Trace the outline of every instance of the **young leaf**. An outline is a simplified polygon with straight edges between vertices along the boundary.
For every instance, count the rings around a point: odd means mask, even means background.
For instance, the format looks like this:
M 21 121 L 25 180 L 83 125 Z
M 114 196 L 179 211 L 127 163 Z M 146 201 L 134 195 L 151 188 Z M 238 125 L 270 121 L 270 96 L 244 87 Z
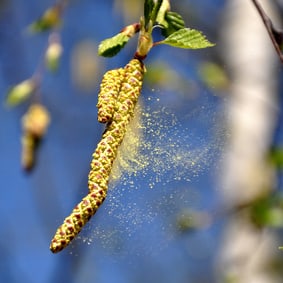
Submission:
M 148 25 L 151 20 L 152 24 L 154 24 L 157 20 L 157 18 L 160 11 L 164 16 L 164 14 L 167 9 L 167 6 L 169 10 L 169 4 L 168 0 L 145 0 L 144 7 L 144 26 L 146 30 L 148 29 Z M 159 17 L 163 17 L 161 14 Z
M 152 0 L 145 0 L 144 5 L 144 14 L 145 26 L 147 26 L 150 20 L 152 11 L 154 6 L 154 1 Z
M 162 35 L 165 37 L 167 37 L 178 30 L 181 29 L 185 28 L 185 23 L 181 15 L 175 12 L 169 11 L 167 11 L 165 15 L 165 16 L 164 20 L 166 24 L 165 25 L 163 21 L 163 24 L 161 23 L 164 27 L 164 29 L 162 29 Z
M 101 56 L 107 57 L 111 57 L 117 54 L 125 45 L 129 40 L 131 38 L 138 32 L 139 32 L 141 27 L 140 23 L 134 23 L 123 28 L 121 32 L 116 35 L 101 42 L 101 43 L 98 48 L 98 54 Z
M 183 28 L 185 27 L 185 23 L 181 15 L 176 12 L 168 11 L 167 11 L 165 15 L 165 17 L 166 21 L 173 25 L 174 27 L 179 28 Z
M 167 13 L 170 9 L 170 4 L 169 0 L 163 0 L 160 7 L 156 17 L 156 22 L 160 25 L 164 26 L 166 29 L 168 26 L 168 24 L 165 18 L 165 17 Z
M 162 3 L 166 1 L 167 3 L 167 0 L 156 0 L 154 1 L 155 3 L 151 14 L 151 18 L 150 18 L 154 24 L 156 22 L 158 14 L 160 11 L 162 4 Z
M 112 57 L 116 55 L 126 44 L 129 40 L 130 38 L 126 35 L 122 33 L 119 33 L 113 37 L 103 40 L 100 44 L 98 48 L 98 54 L 101 56 L 108 57 Z
M 187 49 L 199 49 L 213 46 L 216 45 L 210 42 L 206 39 L 206 38 L 200 31 L 192 29 L 184 28 L 173 33 L 164 40 L 159 42 L 158 44 L 166 44 L 175 47 Z

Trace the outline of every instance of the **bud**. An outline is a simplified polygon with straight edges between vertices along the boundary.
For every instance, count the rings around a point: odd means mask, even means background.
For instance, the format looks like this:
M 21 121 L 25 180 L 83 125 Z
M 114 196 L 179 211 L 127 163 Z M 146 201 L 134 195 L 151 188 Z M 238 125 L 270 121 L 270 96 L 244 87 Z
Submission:
M 16 85 L 9 90 L 7 95 L 6 102 L 9 106 L 15 106 L 21 103 L 29 98 L 34 92 L 36 88 L 36 84 L 34 80 L 32 79 L 27 79 Z
M 61 57 L 63 50 L 62 46 L 60 42 L 54 41 L 55 42 L 51 42 L 48 47 L 45 54 L 45 60 L 47 68 L 51 71 L 55 71 L 58 69 L 59 61 Z
M 52 7 L 46 10 L 42 16 L 36 21 L 30 25 L 30 30 L 33 32 L 42 32 L 55 28 L 59 26 L 61 22 L 61 15 L 62 9 L 61 5 L 57 4 Z

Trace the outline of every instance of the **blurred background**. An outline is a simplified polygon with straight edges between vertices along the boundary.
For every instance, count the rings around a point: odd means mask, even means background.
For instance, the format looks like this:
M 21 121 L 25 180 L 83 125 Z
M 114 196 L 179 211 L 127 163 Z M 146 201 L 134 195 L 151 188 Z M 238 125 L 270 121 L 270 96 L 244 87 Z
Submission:
M 182 14 L 188 27 L 201 30 L 211 42 L 217 43 L 215 47 L 201 50 L 185 50 L 161 45 L 152 49 L 145 61 L 147 71 L 137 111 L 114 168 L 107 198 L 100 209 L 70 246 L 58 254 L 52 254 L 49 249 L 50 242 L 58 226 L 87 192 L 87 177 L 92 154 L 105 128 L 97 122 L 97 95 L 101 78 L 107 70 L 124 66 L 134 55 L 137 38 L 132 39 L 118 55 L 110 59 L 97 56 L 97 48 L 101 41 L 116 34 L 125 26 L 138 21 L 143 12 L 143 1 L 115 0 L 68 0 L 61 16 L 62 23 L 56 33 L 63 50 L 56 72 L 43 71 L 41 66 L 50 37 L 50 32 L 31 34 L 28 27 L 56 2 L 51 0 L 1 0 L 0 6 L 0 89 L 2 100 L 0 108 L 0 206 L 1 235 L 0 282 L 54 283 L 65 282 L 136 283 L 140 282 L 189 283 L 235 282 L 244 283 L 282 282 L 283 252 L 277 248 L 283 244 L 282 230 L 283 218 L 282 179 L 283 151 L 281 83 L 282 79 L 280 62 L 259 16 L 251 1 L 240 0 L 172 1 L 172 10 Z M 41 77 L 37 98 L 48 110 L 51 121 L 45 136 L 38 149 L 35 167 L 31 172 L 25 172 L 21 165 L 22 118 L 32 102 L 32 98 L 16 107 L 8 107 L 5 103 L 7 90 L 39 72 Z M 281 27 L 282 1 L 260 1 L 276 26 Z M 153 35 L 156 40 L 161 40 L 160 30 L 156 28 Z

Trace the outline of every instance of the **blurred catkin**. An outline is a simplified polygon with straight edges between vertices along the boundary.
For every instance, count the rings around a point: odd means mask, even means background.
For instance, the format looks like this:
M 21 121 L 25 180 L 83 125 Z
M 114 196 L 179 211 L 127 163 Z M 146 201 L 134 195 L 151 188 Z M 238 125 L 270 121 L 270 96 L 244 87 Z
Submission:
M 39 104 L 32 104 L 29 108 L 26 114 L 23 116 L 22 121 L 23 135 L 21 140 L 22 144 L 22 153 L 21 160 L 22 166 L 24 170 L 29 171 L 33 168 L 35 161 L 36 147 L 37 149 L 38 144 L 43 137 L 46 131 L 50 121 L 49 113 L 43 105 Z

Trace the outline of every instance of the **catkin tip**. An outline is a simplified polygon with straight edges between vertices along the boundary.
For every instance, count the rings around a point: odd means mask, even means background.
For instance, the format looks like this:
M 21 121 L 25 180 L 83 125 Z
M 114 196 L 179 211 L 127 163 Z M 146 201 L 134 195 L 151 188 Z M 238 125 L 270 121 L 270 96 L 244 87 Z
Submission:
M 57 253 L 63 249 L 65 247 L 63 246 L 59 243 L 56 241 L 52 241 L 50 245 L 50 251 L 53 253 Z

